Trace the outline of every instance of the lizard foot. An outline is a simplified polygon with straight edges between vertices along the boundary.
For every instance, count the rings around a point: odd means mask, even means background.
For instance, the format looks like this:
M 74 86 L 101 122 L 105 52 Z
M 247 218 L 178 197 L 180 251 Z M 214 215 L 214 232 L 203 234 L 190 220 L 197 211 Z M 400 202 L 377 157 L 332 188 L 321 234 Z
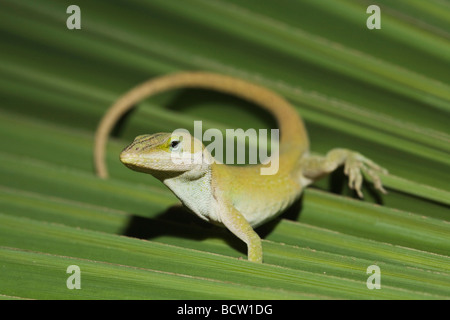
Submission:
M 379 173 L 387 174 L 389 172 L 387 170 L 381 167 L 369 159 L 356 152 L 351 152 L 348 156 L 345 162 L 344 167 L 344 172 L 349 178 L 349 182 L 348 184 L 350 188 L 355 190 L 360 198 L 363 198 L 363 193 L 362 195 L 361 189 L 363 178 L 362 173 L 367 174 L 371 178 L 375 188 L 385 194 L 388 192 L 383 188 Z

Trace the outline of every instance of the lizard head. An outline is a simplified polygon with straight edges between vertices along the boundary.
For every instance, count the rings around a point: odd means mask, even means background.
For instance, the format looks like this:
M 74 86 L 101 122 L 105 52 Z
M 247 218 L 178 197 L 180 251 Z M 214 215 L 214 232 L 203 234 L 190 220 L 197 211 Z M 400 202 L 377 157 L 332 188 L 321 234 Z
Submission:
M 169 133 L 158 133 L 138 136 L 131 144 L 124 149 L 120 155 L 120 161 L 132 170 L 153 174 L 156 177 L 165 176 L 171 173 L 176 174 L 182 173 L 188 171 L 196 171 L 204 169 L 211 163 L 212 157 L 202 143 L 187 132 L 180 130 Z

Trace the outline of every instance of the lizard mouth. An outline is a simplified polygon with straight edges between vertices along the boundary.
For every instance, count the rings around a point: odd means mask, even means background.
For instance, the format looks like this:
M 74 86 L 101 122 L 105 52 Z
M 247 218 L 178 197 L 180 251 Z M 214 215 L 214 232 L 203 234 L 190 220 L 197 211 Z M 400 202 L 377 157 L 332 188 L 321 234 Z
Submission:
M 128 165 L 133 163 L 137 160 L 135 156 L 132 156 L 125 152 L 122 152 L 120 155 L 120 160 L 123 164 Z
M 144 166 L 145 162 L 145 159 L 138 153 L 133 150 L 131 151 L 127 148 L 121 152 L 120 157 L 120 161 L 126 166 L 131 168 Z
M 132 169 L 138 165 L 140 159 L 136 155 L 130 154 L 127 152 L 123 151 L 120 155 L 120 160 L 123 164 Z
M 125 151 L 123 151 L 120 155 L 120 161 L 126 166 L 134 171 L 145 172 L 151 173 L 148 171 L 151 171 L 150 168 L 147 168 L 145 161 L 146 160 L 141 158 L 143 157 L 139 157 L 139 155 L 132 153 L 131 154 Z

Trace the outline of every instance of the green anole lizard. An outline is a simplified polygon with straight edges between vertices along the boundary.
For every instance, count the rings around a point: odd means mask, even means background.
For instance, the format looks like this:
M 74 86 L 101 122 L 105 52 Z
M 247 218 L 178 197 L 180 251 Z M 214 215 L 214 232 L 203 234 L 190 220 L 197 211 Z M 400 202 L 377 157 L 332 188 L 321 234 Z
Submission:
M 272 219 L 281 213 L 298 198 L 305 187 L 342 165 L 349 178 L 349 185 L 361 198 L 362 172 L 371 177 L 375 187 L 385 194 L 378 173 L 387 171 L 357 152 L 345 149 L 332 149 L 324 157 L 309 154 L 309 142 L 306 130 L 302 120 L 292 106 L 283 98 L 270 90 L 245 81 L 227 76 L 203 72 L 185 72 L 159 77 L 145 82 L 126 93 L 109 109 L 102 119 L 96 132 L 94 152 L 95 167 L 98 175 L 103 178 L 108 177 L 104 158 L 105 146 L 110 132 L 119 119 L 139 102 L 147 97 L 169 90 L 184 88 L 198 88 L 209 89 L 233 95 L 258 105 L 272 113 L 276 119 L 281 132 L 278 159 L 279 171 L 272 175 L 261 175 L 260 171 L 262 164 L 245 166 L 233 166 L 214 162 L 212 156 L 200 141 L 187 133 L 159 133 L 139 136 L 119 154 L 121 162 L 131 169 L 150 174 L 164 183 L 186 207 L 205 220 L 225 227 L 247 244 L 249 261 L 262 262 L 263 257 L 261 240 L 254 228 Z M 194 162 L 174 162 L 173 154 L 183 155 L 202 160 Z

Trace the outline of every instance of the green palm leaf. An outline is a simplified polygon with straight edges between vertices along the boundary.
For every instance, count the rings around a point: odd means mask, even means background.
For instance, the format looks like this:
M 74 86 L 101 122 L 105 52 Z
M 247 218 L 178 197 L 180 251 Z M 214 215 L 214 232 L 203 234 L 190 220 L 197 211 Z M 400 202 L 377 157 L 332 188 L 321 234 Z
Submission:
M 211 0 L 167 1 L 154 0 L 76 1 L 81 10 L 81 30 L 68 30 L 66 25 L 68 1 L 4 0 L 0 12 L 0 191 L 0 294 L 1 298 L 68 299 L 442 299 L 450 298 L 450 186 L 450 164 L 449 5 L 442 1 L 383 1 L 343 0 L 303 1 Z M 207 70 L 239 77 L 273 89 L 289 99 L 305 120 L 314 152 L 323 153 L 336 146 L 357 150 L 390 170 L 382 179 L 390 194 L 382 196 L 364 184 L 365 201 L 357 200 L 339 172 L 307 189 L 301 202 L 278 220 L 257 230 L 263 236 L 264 264 L 258 265 L 245 261 L 245 247 L 226 230 L 207 225 L 175 206 L 178 200 L 157 180 L 128 170 L 117 161 L 120 150 L 136 135 L 183 128 L 192 129 L 194 120 L 203 120 L 203 128 L 270 128 L 274 122 L 237 99 L 205 91 L 183 90 L 160 95 L 142 103 L 119 127 L 108 146 L 107 159 L 112 178 L 104 182 L 94 176 L 92 164 L 93 133 L 103 113 L 125 91 L 148 78 L 180 70 Z M 367 7 L 373 3 L 381 7 L 382 26 L 379 31 L 366 29 Z M 69 265 L 81 267 L 81 290 L 69 290 L 66 285 Z M 367 268 L 374 264 L 381 268 L 381 289 L 367 289 Z

